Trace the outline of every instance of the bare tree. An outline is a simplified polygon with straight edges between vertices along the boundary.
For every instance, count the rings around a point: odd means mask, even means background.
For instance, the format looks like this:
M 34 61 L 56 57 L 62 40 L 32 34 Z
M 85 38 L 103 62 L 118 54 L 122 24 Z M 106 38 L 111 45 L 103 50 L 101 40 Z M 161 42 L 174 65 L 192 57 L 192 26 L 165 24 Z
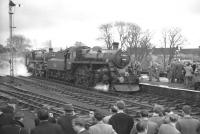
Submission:
M 1 44 L 0 45 L 0 53 L 5 53 L 9 51 L 9 49 L 5 47 Z
M 8 45 L 7 43 L 8 47 L 11 47 L 10 45 L 11 45 L 12 42 L 12 44 L 13 48 L 14 46 L 14 50 L 15 50 L 20 53 L 20 52 L 24 52 L 28 49 L 31 48 L 30 42 L 31 41 L 22 35 L 15 35 L 12 37 L 12 41 L 11 43 L 11 39 L 10 41 L 10 38 L 7 39 Z
M 171 60 L 174 58 L 176 50 L 182 45 L 183 45 L 185 40 L 181 34 L 181 30 L 178 28 L 173 28 L 169 30 L 168 33 L 169 47 L 170 48 L 169 52 L 170 50 L 169 61 L 167 62 L 171 63 Z
M 101 30 L 102 35 L 103 36 L 97 39 L 99 40 L 103 40 L 105 43 L 107 47 L 107 49 L 112 49 L 112 41 L 113 43 L 111 31 L 112 29 L 112 24 L 108 23 L 109 24 L 102 24 L 99 28 L 100 32 Z
M 146 31 L 142 37 L 141 36 L 140 43 L 140 47 L 139 45 L 140 49 L 140 52 L 138 54 L 137 60 L 141 62 L 143 61 L 143 59 L 147 58 L 147 57 L 150 53 L 150 49 L 152 46 L 151 41 L 152 37 L 149 31 Z
M 129 46 L 131 55 L 134 53 L 136 58 L 137 59 L 138 52 L 137 50 L 139 46 L 141 33 L 141 29 L 137 24 L 131 23 L 127 23 L 128 32 L 127 35 L 127 42 L 126 44 L 128 48 Z M 134 52 L 133 51 L 134 49 Z
M 167 53 L 166 49 L 167 47 L 167 32 L 165 31 L 162 32 L 162 36 L 164 47 L 162 48 L 163 60 L 163 67 L 165 71 L 166 69 L 166 57 Z

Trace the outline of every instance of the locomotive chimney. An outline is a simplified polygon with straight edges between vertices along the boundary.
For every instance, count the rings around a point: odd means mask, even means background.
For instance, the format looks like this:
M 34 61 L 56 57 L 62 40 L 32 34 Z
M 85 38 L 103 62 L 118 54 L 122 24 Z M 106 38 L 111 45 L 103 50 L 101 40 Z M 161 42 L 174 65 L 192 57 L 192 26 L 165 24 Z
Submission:
M 118 42 L 114 42 L 112 43 L 113 49 L 113 50 L 117 50 L 119 45 L 119 43 Z
M 53 48 L 49 48 L 49 53 L 52 53 L 53 52 Z

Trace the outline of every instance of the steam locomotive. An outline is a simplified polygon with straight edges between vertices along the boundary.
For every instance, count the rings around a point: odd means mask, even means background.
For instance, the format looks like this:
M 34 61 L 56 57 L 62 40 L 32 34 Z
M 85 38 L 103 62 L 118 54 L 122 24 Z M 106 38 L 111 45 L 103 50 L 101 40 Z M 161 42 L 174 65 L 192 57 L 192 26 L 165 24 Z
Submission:
M 106 50 L 100 48 L 92 49 L 87 46 L 74 46 L 67 49 L 63 51 L 53 52 L 52 48 L 49 49 L 49 53 L 44 50 L 35 50 L 30 52 L 26 54 L 26 66 L 29 72 L 36 76 L 44 77 L 49 78 L 56 79 L 73 83 L 80 86 L 87 87 L 97 87 L 97 85 L 109 85 L 108 88 L 109 90 L 113 90 L 125 92 L 138 91 L 139 89 L 139 77 L 135 74 L 133 70 L 130 66 L 130 58 L 129 54 L 125 51 L 118 49 L 118 43 L 113 43 L 113 49 L 110 50 L 106 49 Z

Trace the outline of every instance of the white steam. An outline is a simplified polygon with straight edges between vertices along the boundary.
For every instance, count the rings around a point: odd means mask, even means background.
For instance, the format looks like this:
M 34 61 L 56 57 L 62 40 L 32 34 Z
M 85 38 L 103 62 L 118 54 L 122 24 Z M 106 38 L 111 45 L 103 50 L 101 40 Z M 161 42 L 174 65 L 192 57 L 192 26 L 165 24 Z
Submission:
M 107 92 L 109 89 L 109 85 L 102 84 L 98 84 L 93 88 L 100 91 L 102 91 Z
M 16 57 L 18 58 L 14 58 L 14 75 L 17 76 L 21 75 L 22 76 L 30 76 L 30 75 L 27 70 L 25 64 L 25 58 L 21 57 Z M 0 57 L 0 76 L 3 76 L 10 75 L 10 68 L 9 59 L 9 55 L 7 54 L 1 54 Z

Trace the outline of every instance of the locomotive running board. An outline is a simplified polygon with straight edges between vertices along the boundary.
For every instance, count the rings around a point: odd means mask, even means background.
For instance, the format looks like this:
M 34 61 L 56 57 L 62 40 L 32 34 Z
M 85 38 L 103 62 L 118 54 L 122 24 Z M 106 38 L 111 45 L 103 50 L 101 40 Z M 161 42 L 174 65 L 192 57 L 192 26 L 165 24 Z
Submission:
M 114 85 L 115 91 L 120 92 L 136 92 L 140 90 L 139 85 L 136 85 L 132 84 L 134 85 L 126 84 L 118 84 L 116 85 L 117 84 Z

